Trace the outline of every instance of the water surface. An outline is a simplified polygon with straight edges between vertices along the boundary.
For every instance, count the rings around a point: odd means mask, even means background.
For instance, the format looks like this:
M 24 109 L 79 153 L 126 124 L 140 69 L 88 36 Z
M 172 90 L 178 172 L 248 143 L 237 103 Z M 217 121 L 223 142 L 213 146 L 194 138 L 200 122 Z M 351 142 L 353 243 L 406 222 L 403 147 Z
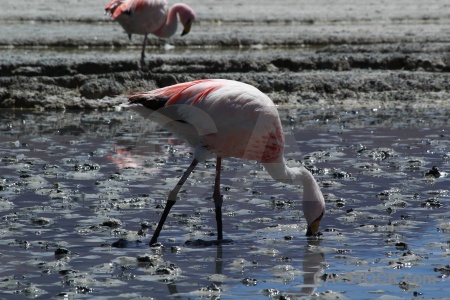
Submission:
M 129 112 L 2 110 L 0 130 L 0 264 L 0 294 L 2 298 L 17 299 L 25 297 L 41 299 L 69 297 L 78 298 L 132 299 L 143 298 L 207 299 L 352 298 L 446 298 L 449 293 L 450 219 L 448 211 L 449 193 L 450 127 L 446 110 L 440 109 L 401 107 L 396 109 L 359 107 L 351 109 L 327 108 L 281 108 L 287 139 L 286 155 L 292 165 L 303 163 L 313 170 L 326 196 L 327 212 L 322 223 L 323 237 L 309 240 L 304 236 L 306 224 L 300 211 L 301 187 L 293 187 L 274 182 L 258 163 L 234 159 L 223 161 L 222 192 L 224 196 L 224 236 L 234 242 L 218 246 L 185 245 L 185 241 L 215 240 L 215 226 L 212 195 L 215 160 L 200 164 L 184 187 L 159 239 L 165 248 L 148 248 L 148 243 L 161 213 L 167 194 L 192 159 L 191 148 L 163 129 Z M 123 248 L 111 246 L 121 239 L 128 241 Z

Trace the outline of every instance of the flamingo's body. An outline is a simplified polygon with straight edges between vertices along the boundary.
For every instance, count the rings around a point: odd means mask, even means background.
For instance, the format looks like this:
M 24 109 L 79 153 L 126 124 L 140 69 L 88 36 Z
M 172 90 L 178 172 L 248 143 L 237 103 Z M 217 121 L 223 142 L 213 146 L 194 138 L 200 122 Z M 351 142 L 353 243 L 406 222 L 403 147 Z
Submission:
M 177 19 L 177 14 L 184 28 L 182 35 L 189 33 L 192 23 L 195 19 L 195 14 L 193 10 L 185 4 L 179 3 L 174 5 L 169 9 L 168 4 L 166 0 L 113 0 L 105 6 L 106 13 L 110 14 L 112 19 L 119 22 L 131 39 L 131 34 L 139 34 L 144 35 L 144 40 L 141 55 L 141 62 L 144 63 L 145 53 L 145 49 L 148 34 L 153 34 L 162 38 L 168 38 L 176 32 L 178 20 Z
M 307 235 L 312 235 L 318 233 L 319 223 L 325 211 L 325 204 L 323 196 L 316 181 L 310 172 L 303 167 L 290 168 L 286 165 L 284 157 L 284 135 L 278 112 L 270 98 L 254 87 L 240 82 L 220 79 L 208 79 L 178 84 L 148 92 L 138 93 L 133 94 L 129 99 L 132 108 L 145 117 L 152 119 L 186 140 L 194 149 L 194 157 L 193 161 L 174 189 L 170 192 L 165 210 L 150 243 L 156 242 L 165 220 L 176 199 L 177 194 L 183 184 L 198 162 L 214 156 L 217 158 L 215 186 L 213 196 L 216 208 L 216 217 L 218 228 L 218 239 L 222 241 L 222 218 L 221 213 L 222 199 L 220 193 L 220 171 L 222 158 L 234 157 L 260 161 L 271 176 L 276 180 L 287 183 L 303 185 L 303 210 L 308 226 Z

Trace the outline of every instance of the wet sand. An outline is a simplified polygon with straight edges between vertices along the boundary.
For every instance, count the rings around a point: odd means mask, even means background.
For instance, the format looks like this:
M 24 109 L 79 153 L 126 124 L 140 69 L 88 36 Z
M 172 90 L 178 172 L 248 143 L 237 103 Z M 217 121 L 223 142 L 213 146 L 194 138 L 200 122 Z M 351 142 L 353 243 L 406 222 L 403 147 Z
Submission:
M 146 67 L 139 66 L 139 56 L 142 36 L 134 36 L 130 42 L 120 26 L 103 14 L 104 3 L 100 1 L 34 1 L 32 7 L 26 0 L 17 0 L 5 5 L 0 12 L 0 106 L 30 108 L 109 108 L 123 101 L 128 92 L 140 90 L 147 90 L 179 82 L 202 78 L 229 78 L 251 83 L 270 95 L 275 102 L 308 105 L 388 105 L 395 101 L 412 105 L 445 105 L 449 97 L 450 7 L 446 0 L 428 1 L 400 1 L 372 2 L 362 5 L 357 1 L 285 1 L 281 4 L 273 1 L 184 1 L 197 11 L 198 19 L 187 36 L 176 36 L 166 41 L 153 37 L 149 41 Z M 167 43 L 175 47 L 164 47 Z

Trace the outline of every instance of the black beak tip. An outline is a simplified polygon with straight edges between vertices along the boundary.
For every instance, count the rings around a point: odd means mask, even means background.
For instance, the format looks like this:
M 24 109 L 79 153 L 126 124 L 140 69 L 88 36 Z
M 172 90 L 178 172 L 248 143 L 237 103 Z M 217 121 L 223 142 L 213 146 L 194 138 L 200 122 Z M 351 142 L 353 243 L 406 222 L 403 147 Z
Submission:
M 323 236 L 323 233 L 319 231 L 320 232 L 315 233 L 314 234 L 309 226 L 305 235 L 305 236 L 310 237 L 318 237 Z

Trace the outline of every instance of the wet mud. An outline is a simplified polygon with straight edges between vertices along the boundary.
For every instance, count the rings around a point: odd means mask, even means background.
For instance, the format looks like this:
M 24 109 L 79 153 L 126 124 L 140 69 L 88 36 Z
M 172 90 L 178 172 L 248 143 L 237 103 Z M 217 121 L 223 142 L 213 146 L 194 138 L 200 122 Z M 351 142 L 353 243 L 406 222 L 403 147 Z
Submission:
M 0 11 L 0 106 L 28 108 L 110 108 L 124 100 L 124 96 L 132 91 L 147 90 L 189 80 L 204 78 L 224 78 L 240 80 L 254 85 L 270 95 L 276 103 L 336 105 L 373 102 L 390 103 L 395 101 L 436 105 L 449 99 L 450 39 L 448 5 L 444 0 L 426 4 L 420 1 L 400 1 L 362 5 L 356 1 L 337 2 L 324 0 L 312 3 L 305 1 L 289 1 L 282 5 L 269 1 L 243 2 L 237 1 L 221 2 L 193 0 L 188 3 L 197 11 L 198 18 L 189 35 L 182 37 L 177 35 L 167 41 L 150 37 L 146 65 L 139 66 L 139 54 L 142 37 L 135 35 L 130 42 L 119 26 L 103 15 L 103 4 L 85 0 L 62 3 L 55 1 L 37 1 L 31 9 L 27 1 L 18 0 Z
M 357 107 L 348 110 L 280 107 L 281 116 L 287 139 L 286 155 L 290 165 L 304 164 L 314 173 L 324 193 L 327 211 L 321 225 L 322 237 L 310 239 L 305 238 L 306 225 L 299 208 L 302 188 L 274 182 L 259 163 L 230 158 L 223 162 L 222 182 L 224 233 L 225 243 L 217 243 L 212 195 L 214 181 L 215 161 L 210 160 L 199 165 L 181 191 L 156 245 L 150 248 L 148 244 L 163 210 L 168 190 L 173 187 L 192 158 L 191 149 L 173 135 L 128 111 L 79 110 L 56 113 L 52 111 L 2 110 L 0 132 L 0 263 L 0 297 L 11 299 L 109 298 L 208 299 L 317 299 L 444 298 L 448 296 L 450 224 L 448 207 L 450 201 L 448 166 L 450 161 L 449 116 L 443 109 L 399 107 L 391 108 Z

